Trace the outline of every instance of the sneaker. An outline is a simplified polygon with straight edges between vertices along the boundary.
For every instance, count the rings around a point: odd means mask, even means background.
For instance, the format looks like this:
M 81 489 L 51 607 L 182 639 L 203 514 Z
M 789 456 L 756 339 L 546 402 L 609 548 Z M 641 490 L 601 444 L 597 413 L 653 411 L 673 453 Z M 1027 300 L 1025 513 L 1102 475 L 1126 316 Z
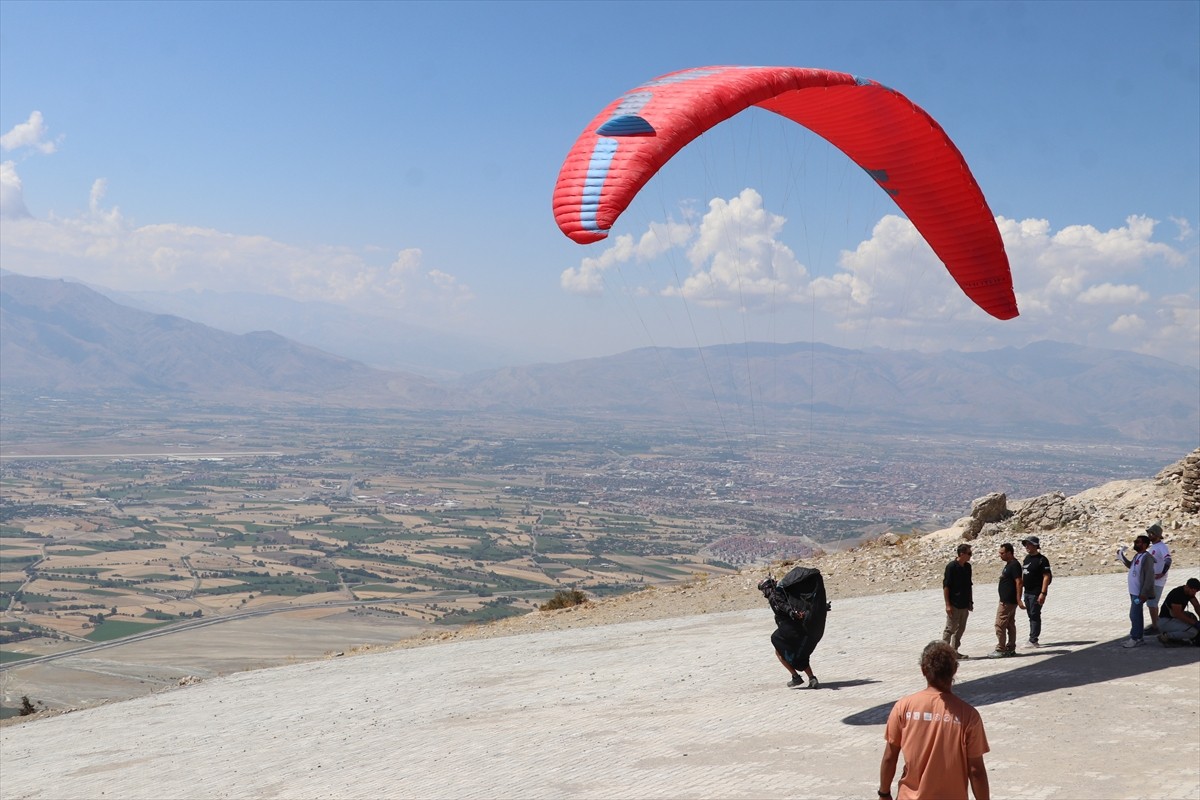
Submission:
M 970 658 L 968 657 L 970 656 L 957 652 L 955 654 L 957 659 L 961 660 Z
M 1145 628 L 1144 633 L 1151 635 L 1156 635 L 1160 633 L 1160 632 L 1157 626 L 1152 625 Z
M 985 657 L 990 658 L 997 658 L 1004 657 L 1010 654 L 1008 650 L 1003 648 L 997 648 L 991 652 Z
M 1127 649 L 1139 647 L 1143 645 L 1144 643 L 1143 639 L 1136 639 L 1130 638 L 1129 640 L 1122 644 L 1122 647 Z
M 1027 643 L 1027 647 L 1032 648 L 1040 648 L 1040 644 L 1036 641 L 1030 639 Z
M 804 683 L 804 677 L 799 674 L 795 674 L 787 684 L 788 687 L 803 687 Z
M 807 687 L 809 689 L 815 689 L 819 688 L 820 684 L 815 674 L 809 681 Z
M 1016 653 L 1016 645 L 1014 644 L 1005 648 L 1005 655 L 1010 656 L 1014 656 Z
M 1156 637 L 1163 646 L 1170 647 L 1175 646 L 1176 642 L 1170 639 L 1169 639 L 1165 634 L 1161 633 Z

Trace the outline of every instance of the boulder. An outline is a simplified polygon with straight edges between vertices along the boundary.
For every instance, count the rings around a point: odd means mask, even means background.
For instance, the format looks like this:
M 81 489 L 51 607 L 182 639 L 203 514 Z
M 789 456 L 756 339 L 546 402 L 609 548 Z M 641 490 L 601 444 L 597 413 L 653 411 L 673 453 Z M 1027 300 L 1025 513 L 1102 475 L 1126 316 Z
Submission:
M 993 492 L 972 502 L 971 518 L 979 520 L 981 524 L 1002 521 L 1011 515 L 1007 507 L 1007 498 L 1005 493 L 999 492 Z
M 1018 523 L 1025 529 L 1038 530 L 1046 530 L 1059 527 L 1079 519 L 1085 514 L 1085 509 L 1072 501 L 1068 500 L 1062 492 L 1051 492 L 1028 501 L 1016 515 Z
M 977 538 L 982 530 L 984 525 L 983 520 L 973 517 L 967 518 L 962 533 L 962 538 L 969 541 Z

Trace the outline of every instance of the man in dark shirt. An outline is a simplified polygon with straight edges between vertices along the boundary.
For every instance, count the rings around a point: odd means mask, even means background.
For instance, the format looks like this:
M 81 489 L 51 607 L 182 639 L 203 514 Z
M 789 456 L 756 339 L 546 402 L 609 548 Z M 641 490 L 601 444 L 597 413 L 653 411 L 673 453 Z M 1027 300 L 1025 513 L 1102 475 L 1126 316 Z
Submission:
M 1160 616 L 1160 629 L 1159 640 L 1165 645 L 1170 644 L 1187 643 L 1200 645 L 1200 618 L 1186 609 L 1189 603 L 1200 613 L 1200 601 L 1196 598 L 1200 590 L 1200 580 L 1191 577 L 1186 583 L 1171 590 L 1163 601 Z
M 947 564 L 944 572 L 943 587 L 946 615 L 946 623 L 943 634 L 943 641 L 950 644 L 954 649 L 958 658 L 966 658 L 960 651 L 960 646 L 969 613 L 973 608 L 970 558 L 972 554 L 971 546 L 967 544 L 958 545 L 956 558 Z
M 1046 600 L 1048 588 L 1052 579 L 1051 567 L 1048 559 L 1040 553 L 1040 542 L 1038 536 L 1032 536 L 1022 540 L 1027 552 L 1022 568 L 1022 593 L 1018 602 L 1019 607 L 1026 609 L 1030 623 L 1029 646 L 1035 648 L 1040 646 L 1039 642 L 1041 629 L 1041 612 Z
M 999 549 L 999 556 L 1003 564 L 998 586 L 999 600 L 995 623 L 995 629 L 998 643 L 992 657 L 1014 656 L 1016 647 L 1015 641 L 1016 635 L 1015 614 L 1022 589 L 1022 570 L 1014 555 L 1014 546 L 1010 543 L 1003 543 Z

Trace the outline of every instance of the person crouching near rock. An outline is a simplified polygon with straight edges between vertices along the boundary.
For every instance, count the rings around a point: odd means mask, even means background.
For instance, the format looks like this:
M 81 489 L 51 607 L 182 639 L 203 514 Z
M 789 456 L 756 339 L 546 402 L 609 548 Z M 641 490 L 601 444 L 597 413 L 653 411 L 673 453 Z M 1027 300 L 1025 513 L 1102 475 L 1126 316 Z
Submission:
M 990 800 L 990 788 L 983 756 L 990 750 L 981 716 L 975 708 L 952 693 L 952 683 L 959 665 L 953 646 L 941 641 L 934 641 L 925 646 L 920 659 L 920 667 L 928 688 L 898 700 L 889 714 L 885 730 L 885 747 L 880 766 L 878 797 L 890 800 L 892 783 L 901 753 L 904 757 L 904 769 L 900 778 L 897 800 L 968 800 L 968 784 L 977 800 Z
M 776 629 L 770 637 L 778 660 L 792 674 L 787 686 L 814 689 L 819 688 L 819 681 L 811 669 L 810 658 L 823 633 L 823 624 L 820 632 L 811 632 L 806 629 L 804 620 L 792 607 L 784 590 L 778 587 L 775 579 L 768 577 L 758 584 L 758 588 L 767 600 L 774 614 Z M 801 674 L 802 671 L 808 678 L 807 687 Z

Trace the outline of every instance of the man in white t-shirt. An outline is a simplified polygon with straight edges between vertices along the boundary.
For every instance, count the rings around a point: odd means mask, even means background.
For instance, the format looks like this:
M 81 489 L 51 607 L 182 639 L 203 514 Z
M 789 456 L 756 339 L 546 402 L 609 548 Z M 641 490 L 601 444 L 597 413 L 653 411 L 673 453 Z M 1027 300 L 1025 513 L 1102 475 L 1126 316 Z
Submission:
M 1163 540 L 1163 529 L 1159 523 L 1154 523 L 1145 530 L 1151 541 L 1150 553 L 1155 557 L 1155 569 L 1154 592 L 1153 597 L 1147 600 L 1146 605 L 1149 609 L 1151 618 L 1151 625 L 1144 632 L 1153 635 L 1159 633 L 1159 603 L 1164 591 L 1167 580 L 1167 573 L 1171 564 L 1171 556 L 1169 548 Z
M 1132 559 L 1127 558 L 1123 546 L 1118 552 L 1118 556 L 1129 568 L 1127 584 L 1130 597 L 1130 613 L 1131 629 L 1130 638 L 1121 646 L 1125 648 L 1141 647 L 1144 643 L 1144 616 L 1143 609 L 1148 600 L 1153 597 L 1155 568 L 1153 555 L 1149 552 L 1150 538 L 1144 534 L 1136 537 L 1133 548 L 1136 553 Z

